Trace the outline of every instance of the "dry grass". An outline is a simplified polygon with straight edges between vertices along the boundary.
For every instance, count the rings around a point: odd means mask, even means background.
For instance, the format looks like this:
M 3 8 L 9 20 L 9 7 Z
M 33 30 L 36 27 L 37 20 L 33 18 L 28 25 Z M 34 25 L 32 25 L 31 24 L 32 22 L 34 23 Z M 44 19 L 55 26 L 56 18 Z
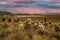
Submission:
M 23 17 L 9 16 L 0 16 L 0 40 L 60 40 L 60 17 Z

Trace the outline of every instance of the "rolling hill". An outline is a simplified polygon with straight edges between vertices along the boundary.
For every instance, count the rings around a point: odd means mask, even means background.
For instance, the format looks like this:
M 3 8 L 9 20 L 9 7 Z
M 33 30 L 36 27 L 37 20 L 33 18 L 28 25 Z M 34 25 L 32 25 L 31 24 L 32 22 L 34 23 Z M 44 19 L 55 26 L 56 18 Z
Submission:
M 0 15 L 12 15 L 12 13 L 3 11 L 0 11 Z

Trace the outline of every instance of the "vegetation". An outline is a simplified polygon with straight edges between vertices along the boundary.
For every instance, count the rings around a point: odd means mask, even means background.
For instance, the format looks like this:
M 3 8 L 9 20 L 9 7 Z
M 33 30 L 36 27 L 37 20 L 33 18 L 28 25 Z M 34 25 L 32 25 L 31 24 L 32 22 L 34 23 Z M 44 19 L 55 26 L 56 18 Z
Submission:
M 17 17 L 15 14 L 14 16 L 8 15 L 4 15 L 0 16 L 0 40 L 60 40 L 60 16 L 55 16 L 57 15 L 52 16 L 48 16 L 44 17 L 46 16 L 42 17 Z

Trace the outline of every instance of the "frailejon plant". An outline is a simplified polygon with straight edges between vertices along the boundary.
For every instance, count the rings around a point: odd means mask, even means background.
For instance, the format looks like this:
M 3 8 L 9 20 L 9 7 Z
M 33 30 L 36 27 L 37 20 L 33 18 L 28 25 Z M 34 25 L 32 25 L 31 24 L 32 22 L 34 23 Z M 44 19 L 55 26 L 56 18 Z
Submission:
M 47 17 L 21 17 L 13 16 L 5 15 L 7 16 L 3 15 L 5 16 L 0 16 L 0 40 L 60 40 L 60 17 L 56 16 L 55 17 L 53 16 L 48 17 L 50 16 Z M 2 19 L 5 19 L 3 22 Z

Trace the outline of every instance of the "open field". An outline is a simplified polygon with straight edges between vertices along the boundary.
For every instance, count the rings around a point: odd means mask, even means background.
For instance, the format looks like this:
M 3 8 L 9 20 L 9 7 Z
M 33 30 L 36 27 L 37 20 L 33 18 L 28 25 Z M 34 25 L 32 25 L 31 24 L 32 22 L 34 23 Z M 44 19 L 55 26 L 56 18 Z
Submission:
M 57 15 L 44 15 L 44 16 L 35 16 L 35 17 L 34 16 L 29 16 L 28 17 L 26 16 L 24 17 L 23 15 L 22 16 L 18 16 L 18 15 L 3 15 L 3 16 L 0 16 L 0 40 L 60 40 L 60 16 L 59 15 L 57 16 Z M 22 16 L 23 16 L 23 17 Z

